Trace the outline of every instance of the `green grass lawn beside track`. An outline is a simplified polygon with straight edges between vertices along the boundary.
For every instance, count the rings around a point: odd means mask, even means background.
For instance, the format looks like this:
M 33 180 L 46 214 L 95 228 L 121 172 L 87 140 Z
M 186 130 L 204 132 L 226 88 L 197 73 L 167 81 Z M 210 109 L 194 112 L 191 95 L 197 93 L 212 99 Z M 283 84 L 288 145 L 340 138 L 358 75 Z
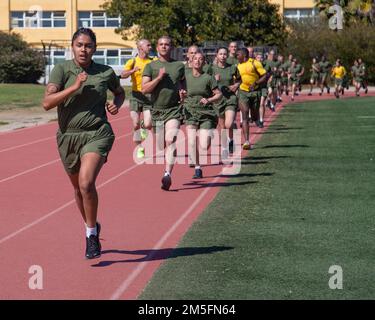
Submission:
M 34 84 L 0 84 L 0 111 L 23 108 L 39 107 L 42 108 L 42 100 L 44 95 L 45 87 L 46 86 Z M 131 90 L 129 89 L 132 87 L 124 87 L 126 93 L 126 97 L 129 98 Z M 113 95 L 108 91 L 108 99 L 112 99 Z
M 241 174 L 231 178 L 185 236 L 171 257 L 164 262 L 142 294 L 140 299 L 375 299 L 375 98 L 361 98 L 292 104 L 286 107 L 243 162 Z M 340 265 L 343 270 L 343 290 L 331 290 L 327 284 L 331 276 L 328 272 L 331 265 Z

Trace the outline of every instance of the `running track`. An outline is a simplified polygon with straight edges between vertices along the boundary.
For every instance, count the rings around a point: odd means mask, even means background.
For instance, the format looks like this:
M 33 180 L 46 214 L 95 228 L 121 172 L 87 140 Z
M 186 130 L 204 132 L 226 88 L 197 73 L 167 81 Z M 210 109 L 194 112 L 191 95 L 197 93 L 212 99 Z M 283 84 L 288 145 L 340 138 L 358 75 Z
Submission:
M 95 260 L 84 260 L 85 238 L 84 227 L 74 201 L 72 188 L 60 162 L 55 141 L 56 123 L 49 124 L 0 134 L 0 210 L 1 214 L 0 235 L 0 299 L 136 299 L 156 270 L 204 209 L 213 199 L 227 178 L 220 176 L 222 166 L 214 165 L 203 168 L 205 178 L 195 185 L 191 178 L 193 169 L 181 164 L 175 166 L 171 193 L 160 190 L 160 182 L 164 166 L 160 164 L 142 165 L 134 164 L 131 124 L 127 108 L 110 119 L 117 138 L 107 163 L 102 170 L 97 181 L 99 196 L 99 219 L 102 224 L 101 240 L 103 249 L 102 256 Z M 29 268 L 35 264 L 43 268 L 43 290 L 33 290 L 29 289 Z M 283 107 L 279 106 L 276 113 L 268 113 L 263 130 L 251 126 L 251 132 L 264 132 Z M 318 96 L 308 97 L 302 94 L 295 102 L 321 98 Z M 251 139 L 254 145 L 261 135 L 254 134 Z

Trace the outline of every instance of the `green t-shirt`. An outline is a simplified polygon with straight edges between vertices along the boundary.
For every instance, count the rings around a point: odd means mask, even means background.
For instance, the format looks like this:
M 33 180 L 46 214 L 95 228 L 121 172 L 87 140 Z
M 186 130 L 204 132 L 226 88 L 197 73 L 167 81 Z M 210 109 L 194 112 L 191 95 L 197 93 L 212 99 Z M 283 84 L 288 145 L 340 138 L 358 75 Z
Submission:
M 288 72 L 291 66 L 291 62 L 289 60 L 287 61 L 279 67 L 282 69 L 283 70 L 281 71 Z M 284 77 L 287 78 L 287 76 L 288 75 L 284 74 Z
M 203 98 L 208 98 L 213 96 L 213 90 L 218 87 L 216 79 L 211 75 L 206 73 L 202 73 L 199 77 L 194 77 L 192 73 L 186 74 L 186 80 L 187 96 L 186 100 L 185 100 L 187 104 L 195 104 L 199 102 Z
M 222 68 L 215 64 L 212 64 L 210 70 L 211 75 L 212 75 L 217 82 L 218 87 L 221 91 L 223 95 L 226 99 L 230 99 L 230 101 L 235 101 L 236 97 L 235 93 L 230 90 L 229 87 L 230 86 L 234 84 L 236 79 L 240 79 L 240 76 L 237 68 L 236 65 L 232 65 L 226 64 L 224 68 Z M 217 81 L 215 77 L 217 74 L 220 75 L 220 79 Z
M 180 81 L 183 81 L 185 77 L 185 67 L 183 63 L 179 61 L 172 60 L 168 62 L 163 62 L 159 60 L 155 60 L 145 66 L 145 68 L 143 72 L 143 76 L 150 77 L 153 81 L 158 75 L 160 69 L 164 67 L 167 73 L 164 77 L 158 84 L 154 90 L 151 94 L 151 101 L 154 106 L 161 108 L 167 108 L 177 106 L 179 103 L 180 97 L 179 95 Z
M 291 74 L 291 79 L 293 80 L 297 80 L 299 77 L 296 75 L 299 74 L 302 70 L 302 66 L 299 64 L 298 64 L 294 67 L 290 66 L 289 70 Z
M 329 61 L 321 61 L 319 64 L 321 69 L 321 73 L 330 73 L 331 67 L 331 65 Z
M 351 69 L 353 76 L 354 79 L 359 79 L 363 77 L 363 74 L 361 69 L 360 66 L 355 66 L 354 64 Z
M 85 69 L 75 64 L 73 60 L 69 60 L 56 65 L 52 71 L 49 78 L 49 83 L 57 84 L 63 90 L 71 86 L 75 83 L 78 74 L 84 71 L 88 74 L 88 78 L 82 85 L 80 89 L 58 106 L 58 121 L 60 129 L 64 132 L 67 128 L 82 129 L 86 130 L 92 128 L 97 128 L 102 123 L 107 122 L 107 117 L 105 107 L 107 99 L 107 89 L 114 91 L 120 87 L 120 82 L 114 71 L 111 67 L 92 62 L 89 68 Z
M 366 67 L 364 63 L 363 63 L 359 65 L 359 67 L 361 71 L 361 75 L 363 78 L 366 74 Z
M 312 76 L 315 77 L 319 76 L 321 69 L 321 68 L 319 63 L 314 63 L 316 64 L 312 64 L 311 73 L 312 71 Z
M 226 61 L 227 64 L 232 65 L 238 65 L 239 62 L 238 61 L 235 57 L 229 56 L 228 57 Z

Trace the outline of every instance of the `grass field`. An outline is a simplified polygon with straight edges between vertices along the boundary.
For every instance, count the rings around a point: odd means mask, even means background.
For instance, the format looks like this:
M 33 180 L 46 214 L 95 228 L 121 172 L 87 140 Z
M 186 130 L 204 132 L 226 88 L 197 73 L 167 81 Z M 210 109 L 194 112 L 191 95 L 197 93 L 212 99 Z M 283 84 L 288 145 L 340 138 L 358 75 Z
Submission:
M 287 106 L 243 162 L 241 174 L 231 179 L 188 232 L 172 255 L 164 262 L 139 299 L 375 299 L 375 257 L 374 242 L 375 228 L 374 219 L 375 195 L 375 97 L 295 104 Z M 328 283 L 332 275 L 328 272 L 331 265 L 340 265 L 343 271 L 343 290 L 330 290 Z
M 41 102 L 43 98 L 45 89 L 44 85 L 28 84 L 0 84 L 0 111 L 22 108 L 41 107 Z M 125 87 L 126 95 L 129 98 L 130 91 L 130 87 Z M 108 98 L 111 99 L 113 95 L 109 92 Z

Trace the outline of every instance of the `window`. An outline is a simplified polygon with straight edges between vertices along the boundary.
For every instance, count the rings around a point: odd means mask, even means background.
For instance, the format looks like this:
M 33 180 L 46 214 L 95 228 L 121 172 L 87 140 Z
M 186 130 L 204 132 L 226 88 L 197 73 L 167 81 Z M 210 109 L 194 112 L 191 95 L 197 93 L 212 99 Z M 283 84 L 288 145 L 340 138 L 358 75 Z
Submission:
M 45 53 L 46 64 L 49 65 L 56 65 L 56 64 L 64 62 L 66 59 L 66 51 L 63 49 L 52 49 L 50 50 L 46 50 Z
M 313 18 L 318 15 L 317 9 L 316 8 L 313 8 L 309 9 L 285 9 L 284 12 L 284 17 L 288 19 L 297 19 L 297 20 L 309 18 Z
M 121 66 L 125 64 L 128 60 L 134 57 L 134 50 L 130 48 L 131 49 L 100 49 L 96 51 L 93 57 L 93 60 L 97 63 L 114 66 Z
M 11 14 L 11 28 L 50 28 L 54 27 L 57 28 L 62 27 L 66 27 L 66 13 L 63 11 L 36 11 L 32 12 L 26 11 L 25 12 L 21 11 L 12 11 Z
M 83 27 L 90 28 L 88 27 L 111 28 L 115 28 L 120 27 L 121 23 L 121 20 L 119 16 L 118 17 L 114 17 L 107 15 L 107 13 L 103 11 L 82 11 L 78 13 L 78 23 L 79 27 Z

